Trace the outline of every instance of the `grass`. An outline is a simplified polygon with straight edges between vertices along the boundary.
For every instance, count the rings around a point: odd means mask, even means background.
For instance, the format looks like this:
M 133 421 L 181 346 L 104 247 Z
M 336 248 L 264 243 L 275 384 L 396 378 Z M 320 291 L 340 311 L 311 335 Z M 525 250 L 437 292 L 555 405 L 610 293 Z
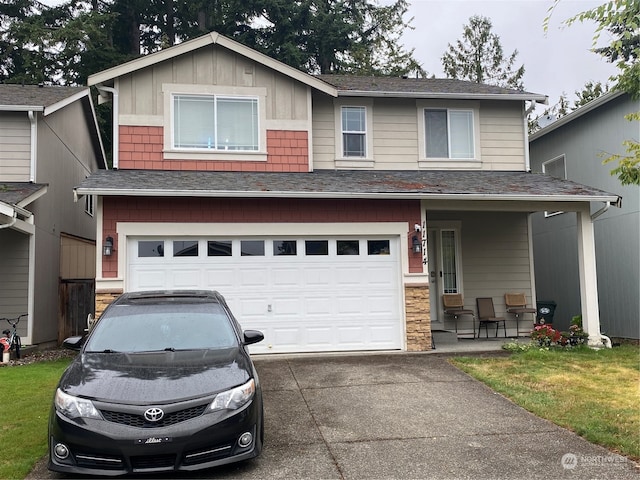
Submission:
M 23 479 L 31 470 L 36 462 L 47 453 L 47 428 L 49 411 L 55 387 L 63 371 L 70 362 L 69 358 L 61 360 L 41 362 L 28 365 L 0 368 L 0 390 L 2 397 L 0 404 L 0 433 L 2 453 L 0 457 L 0 479 Z
M 631 345 L 624 345 L 611 349 L 594 350 L 586 348 L 547 350 L 533 349 L 506 357 L 480 358 L 461 357 L 452 360 L 453 364 L 534 414 L 575 432 L 589 441 L 636 460 L 640 460 L 640 347 Z

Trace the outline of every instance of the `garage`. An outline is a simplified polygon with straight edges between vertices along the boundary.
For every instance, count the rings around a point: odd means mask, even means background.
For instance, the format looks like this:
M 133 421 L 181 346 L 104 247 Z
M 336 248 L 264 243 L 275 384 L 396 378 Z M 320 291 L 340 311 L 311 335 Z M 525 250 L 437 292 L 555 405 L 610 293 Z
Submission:
M 401 295 L 401 267 L 398 237 L 326 237 L 280 238 L 255 236 L 234 238 L 155 237 L 129 237 L 127 241 L 128 290 L 183 289 L 215 289 L 223 294 L 244 329 L 258 329 L 265 333 L 265 341 L 251 347 L 252 353 L 280 353 L 402 349 L 404 336 Z

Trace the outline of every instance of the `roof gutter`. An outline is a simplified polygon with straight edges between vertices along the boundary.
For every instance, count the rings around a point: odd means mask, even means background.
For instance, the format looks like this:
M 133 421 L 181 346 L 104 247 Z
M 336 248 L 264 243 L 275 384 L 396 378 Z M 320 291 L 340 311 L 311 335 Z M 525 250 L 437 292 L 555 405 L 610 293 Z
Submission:
M 150 189 L 146 190 L 132 189 L 97 189 L 79 187 L 73 190 L 75 198 L 86 195 L 115 196 L 158 197 L 190 197 L 194 196 L 212 198 L 236 198 L 240 196 L 244 198 L 304 198 L 333 199 L 337 198 L 348 199 L 378 199 L 382 198 L 391 199 L 406 199 L 484 201 L 503 201 L 558 202 L 605 202 L 617 205 L 622 200 L 617 196 L 599 196 L 545 195 L 541 196 L 523 195 L 488 194 L 464 194 L 413 193 L 401 192 L 397 193 L 381 192 L 364 193 L 342 192 L 248 191 L 234 191 L 222 190 L 218 191 Z
M 100 93 L 107 92 L 112 94 L 112 101 L 113 107 L 112 111 L 113 117 L 113 127 L 112 150 L 112 169 L 118 169 L 119 163 L 119 102 L 118 91 L 116 88 L 105 86 L 99 83 L 96 87 Z

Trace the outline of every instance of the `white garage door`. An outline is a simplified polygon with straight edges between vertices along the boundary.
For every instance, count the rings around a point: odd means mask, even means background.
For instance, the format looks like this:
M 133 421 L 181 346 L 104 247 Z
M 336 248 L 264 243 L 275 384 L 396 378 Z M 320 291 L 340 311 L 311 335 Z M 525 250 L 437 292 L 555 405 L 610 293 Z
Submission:
M 265 333 L 265 341 L 251 347 L 253 353 L 276 353 L 402 349 L 403 331 L 400 298 L 400 264 L 397 238 L 309 238 L 277 239 L 273 238 L 193 239 L 146 237 L 128 239 L 129 273 L 127 287 L 130 291 L 164 289 L 214 289 L 221 292 L 244 329 L 256 329 Z

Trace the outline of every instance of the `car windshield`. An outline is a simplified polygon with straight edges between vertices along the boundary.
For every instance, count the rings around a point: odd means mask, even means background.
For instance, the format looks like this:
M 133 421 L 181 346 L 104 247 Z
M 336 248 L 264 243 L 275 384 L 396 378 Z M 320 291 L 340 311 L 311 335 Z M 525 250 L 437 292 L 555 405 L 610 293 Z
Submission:
M 229 319 L 220 305 L 216 303 L 182 303 L 131 304 L 113 305 L 95 326 L 84 351 L 97 352 L 140 352 L 170 350 L 218 349 L 237 346 L 237 340 Z

